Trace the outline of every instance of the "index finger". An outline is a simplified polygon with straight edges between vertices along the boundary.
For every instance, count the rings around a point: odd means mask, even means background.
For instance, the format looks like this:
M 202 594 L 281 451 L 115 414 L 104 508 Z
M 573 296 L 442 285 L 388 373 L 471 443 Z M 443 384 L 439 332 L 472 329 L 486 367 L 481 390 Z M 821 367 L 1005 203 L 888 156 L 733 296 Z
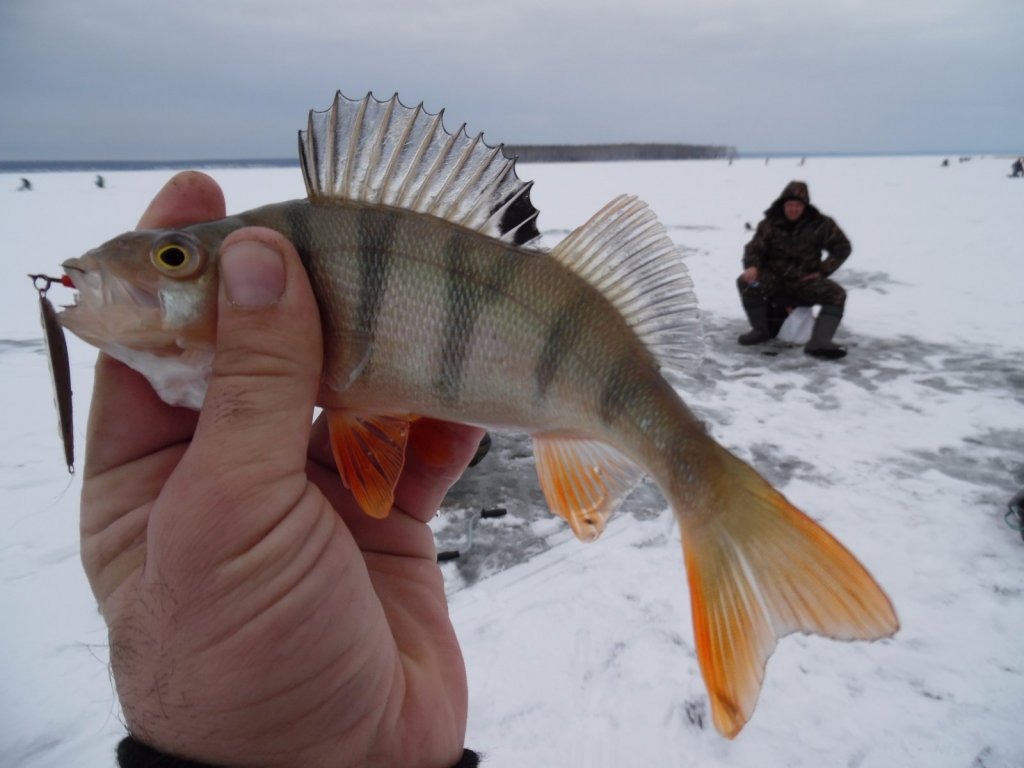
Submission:
M 195 429 L 195 416 L 191 411 L 166 405 L 156 395 L 145 378 L 101 352 L 98 359 L 86 441 L 85 479 L 188 438 Z M 161 228 L 178 226 L 224 217 L 226 210 L 223 194 L 215 181 L 207 175 L 192 171 L 177 174 L 158 192 L 139 221 L 138 228 Z
M 215 181 L 205 174 L 195 171 L 187 171 L 175 175 L 156 195 L 140 219 L 137 229 L 174 227 L 222 218 L 226 215 L 226 207 L 222 191 Z

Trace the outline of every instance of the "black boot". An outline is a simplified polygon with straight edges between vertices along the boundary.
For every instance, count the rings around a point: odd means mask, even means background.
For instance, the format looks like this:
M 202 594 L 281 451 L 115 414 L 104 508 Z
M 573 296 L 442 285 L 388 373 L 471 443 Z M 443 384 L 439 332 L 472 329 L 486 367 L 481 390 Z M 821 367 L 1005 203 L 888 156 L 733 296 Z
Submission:
M 836 306 L 823 306 L 815 322 L 811 338 L 804 348 L 804 352 L 809 355 L 826 359 L 839 359 L 846 356 L 847 352 L 846 348 L 833 343 L 832 338 L 840 323 L 843 313 L 843 308 Z
M 754 303 L 744 303 L 743 307 L 753 329 L 738 337 L 738 343 L 743 346 L 760 344 L 769 341 L 772 337 L 769 327 L 768 312 L 767 306 L 763 301 Z
M 471 461 L 469 462 L 468 467 L 474 467 L 485 457 L 491 448 L 492 440 L 489 432 L 485 432 Z

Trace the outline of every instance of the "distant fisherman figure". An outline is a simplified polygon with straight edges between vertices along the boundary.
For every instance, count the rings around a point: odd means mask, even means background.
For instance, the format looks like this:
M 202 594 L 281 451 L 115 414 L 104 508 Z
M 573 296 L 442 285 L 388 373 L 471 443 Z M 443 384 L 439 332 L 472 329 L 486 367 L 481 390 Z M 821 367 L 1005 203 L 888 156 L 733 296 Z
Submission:
M 105 188 L 105 181 L 103 175 L 97 175 L 94 182 L 96 187 L 101 189 Z
M 18 191 L 31 191 L 32 187 L 31 182 L 26 178 L 22 177 L 20 180 L 22 185 L 18 189 Z
M 846 292 L 839 284 L 829 278 L 850 255 L 852 248 L 850 242 L 835 221 L 811 205 L 807 183 L 792 180 L 767 210 L 751 241 L 746 245 L 743 258 L 744 270 L 737 281 L 741 302 L 753 329 L 737 338 L 741 345 L 761 344 L 775 337 L 788 310 L 794 307 L 821 305 L 811 338 L 803 349 L 808 355 L 835 360 L 846 355 L 846 350 L 832 341 L 844 311 Z M 822 260 L 822 251 L 827 252 L 828 257 Z

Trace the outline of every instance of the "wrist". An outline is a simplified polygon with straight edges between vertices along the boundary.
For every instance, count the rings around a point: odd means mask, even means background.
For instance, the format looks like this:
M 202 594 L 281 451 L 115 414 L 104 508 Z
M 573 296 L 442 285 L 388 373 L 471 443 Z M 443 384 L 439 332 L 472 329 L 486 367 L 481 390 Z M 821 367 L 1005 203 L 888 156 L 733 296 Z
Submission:
M 117 753 L 118 768 L 219 768 L 211 764 L 199 762 L 185 758 L 164 754 L 128 735 L 118 744 Z M 460 759 L 452 768 L 477 768 L 480 763 L 480 756 L 471 750 L 465 749 Z

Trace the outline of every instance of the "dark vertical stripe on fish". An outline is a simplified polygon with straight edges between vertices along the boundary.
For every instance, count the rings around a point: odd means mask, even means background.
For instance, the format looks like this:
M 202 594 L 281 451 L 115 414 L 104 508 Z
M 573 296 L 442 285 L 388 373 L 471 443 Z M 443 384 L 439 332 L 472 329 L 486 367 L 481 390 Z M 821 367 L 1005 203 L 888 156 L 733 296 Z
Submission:
M 534 372 L 540 398 L 544 398 L 562 363 L 575 343 L 575 332 L 579 327 L 579 316 L 586 303 L 586 295 L 580 294 L 575 300 L 562 307 L 550 328 Z
M 314 237 L 310 226 L 311 206 L 304 201 L 284 205 L 283 215 L 288 231 L 283 233 L 294 245 L 304 265 L 308 271 L 314 251 Z
M 599 405 L 599 415 L 605 424 L 610 425 L 623 413 L 630 403 L 634 389 L 631 385 L 636 376 L 637 359 L 634 355 L 627 353 L 615 361 L 607 373 Z
M 509 257 L 501 251 L 488 258 L 474 252 L 471 239 L 461 232 L 453 232 L 445 245 L 444 253 L 447 280 L 446 293 L 446 304 L 439 369 L 435 381 L 435 392 L 443 403 L 456 403 L 461 395 L 465 363 L 480 314 L 486 307 L 505 295 L 506 288 L 526 259 Z
M 378 319 L 385 295 L 392 266 L 392 250 L 399 219 L 395 214 L 367 207 L 359 209 L 357 216 L 358 236 L 358 255 L 360 279 L 359 292 L 359 303 L 356 320 L 356 330 L 367 342 L 372 352 Z M 368 374 L 373 359 L 367 361 L 365 370 Z

